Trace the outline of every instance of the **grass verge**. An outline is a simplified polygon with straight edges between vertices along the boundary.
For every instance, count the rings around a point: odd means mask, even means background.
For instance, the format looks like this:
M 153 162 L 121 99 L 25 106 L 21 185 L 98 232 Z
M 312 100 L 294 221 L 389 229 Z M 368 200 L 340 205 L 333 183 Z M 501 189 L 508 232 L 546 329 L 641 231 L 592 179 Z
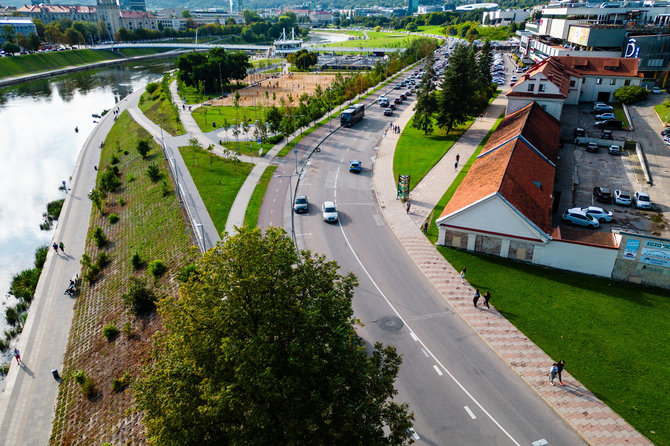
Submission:
M 670 123 L 670 100 L 667 100 L 659 104 L 654 107 L 656 112 L 661 120 L 664 124 Z
M 614 107 L 614 109 L 615 119 L 620 120 L 623 122 L 625 127 L 628 128 L 630 124 L 629 123 L 627 119 L 621 103 L 615 103 L 613 107 Z
M 122 56 L 109 50 L 89 50 L 73 50 L 34 54 L 22 55 L 0 58 L 0 78 L 4 78 L 58 69 L 70 66 L 74 66 L 114 59 L 122 59 Z
M 172 135 L 183 135 L 185 131 L 179 117 L 179 113 L 175 106 L 170 102 L 166 96 L 170 94 L 170 91 L 164 92 L 160 83 L 158 88 L 151 94 L 145 91 L 140 98 L 139 103 L 140 110 L 153 122 L 164 130 Z
M 265 195 L 268 184 L 278 166 L 268 166 L 264 172 L 255 188 L 247 208 L 244 221 L 245 225 L 251 228 L 257 227 L 260 209 Z
M 160 295 L 175 294 L 179 285 L 175 277 L 191 257 L 192 240 L 166 170 L 161 150 L 150 135 L 124 111 L 108 134 L 99 162 L 98 181 L 108 166 L 113 165 L 119 168 L 121 185 L 107 196 L 104 214 L 94 207 L 90 219 L 85 251 L 94 260 L 103 252 L 110 258 L 97 280 L 92 284 L 84 280 L 75 304 L 74 312 L 51 433 L 51 444 L 69 444 L 84 438 L 93 445 L 108 442 L 114 426 L 124 426 L 123 440 L 135 444 L 146 444 L 145 430 L 135 409 L 133 391 L 113 392 L 112 381 L 128 373 L 134 378 L 138 377 L 148 358 L 154 335 L 163 325 L 155 314 L 140 318 L 130 315 L 122 303 L 122 295 L 127 292 L 129 277 L 150 278 L 145 264 L 159 258 L 167 267 L 167 272 L 158 280 L 151 279 L 148 286 Z M 85 396 L 73 378 L 75 370 L 82 370 L 93 381 L 95 390 L 89 398 Z M 102 249 L 96 247 L 91 235 L 95 226 L 101 227 L 108 241 Z M 114 341 L 107 341 L 102 334 L 103 327 L 113 324 L 122 331 Z M 143 160 L 135 149 L 140 138 L 149 141 L 152 149 Z M 147 167 L 152 163 L 159 167 L 163 180 L 155 183 L 148 178 Z M 130 260 L 134 253 L 139 254 L 145 266 L 135 271 Z M 111 213 L 119 217 L 117 223 L 109 223 Z M 90 422 L 92 415 L 96 420 L 95 424 Z
M 241 106 L 237 108 L 233 106 L 202 106 L 195 109 L 192 113 L 194 119 L 202 131 L 207 132 L 217 129 L 228 127 L 232 127 L 236 120 L 239 122 L 246 121 L 252 123 L 257 119 L 261 119 L 265 111 L 264 107 L 245 107 Z
M 179 149 L 186 165 L 219 234 L 223 233 L 229 213 L 236 195 L 253 167 L 252 164 L 222 158 L 208 153 L 202 148 L 190 146 L 184 146 Z

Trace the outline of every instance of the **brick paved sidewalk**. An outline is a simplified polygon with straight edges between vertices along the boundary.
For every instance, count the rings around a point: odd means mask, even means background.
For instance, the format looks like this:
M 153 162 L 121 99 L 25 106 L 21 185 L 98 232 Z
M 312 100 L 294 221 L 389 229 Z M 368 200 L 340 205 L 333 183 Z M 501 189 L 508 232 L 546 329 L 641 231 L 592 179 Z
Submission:
M 393 156 L 399 135 L 389 133 L 382 141 L 377 154 L 373 172 L 373 182 L 379 205 L 387 222 L 410 256 L 460 317 L 473 328 L 478 335 L 560 416 L 591 445 L 648 445 L 652 444 L 567 372 L 563 372 L 565 387 L 551 386 L 548 381 L 547 372 L 554 361 L 494 309 L 475 308 L 472 304 L 473 288 L 462 280 L 459 274 L 439 253 L 419 229 L 420 224 L 431 211 L 457 173 L 453 166 L 455 154 L 453 147 L 441 162 L 417 186 L 410 196 L 412 200 L 412 211 L 408 216 L 404 207 L 396 197 L 396 187 L 393 174 Z M 462 161 L 466 160 L 479 143 L 498 116 L 490 110 L 498 110 L 500 100 L 496 99 L 488 111 L 489 118 L 475 123 L 463 136 L 472 146 L 468 148 L 458 145 Z M 409 106 L 396 121 L 403 129 L 413 113 Z

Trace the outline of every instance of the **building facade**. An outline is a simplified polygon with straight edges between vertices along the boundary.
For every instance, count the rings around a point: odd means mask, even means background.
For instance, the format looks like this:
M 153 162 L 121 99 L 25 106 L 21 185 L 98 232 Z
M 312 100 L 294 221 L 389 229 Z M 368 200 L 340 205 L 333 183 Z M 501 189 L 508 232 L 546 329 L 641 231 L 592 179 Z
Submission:
M 11 26 L 14 30 L 15 35 L 22 34 L 27 35 L 32 32 L 36 34 L 36 27 L 32 21 L 27 19 L 9 18 L 0 18 L 0 45 L 6 42 L 3 34 L 1 30 L 4 26 Z
M 518 23 L 522 22 L 528 18 L 531 13 L 531 9 L 510 9 L 506 10 L 484 11 L 482 19 L 482 24 L 488 26 L 508 26 L 513 22 Z

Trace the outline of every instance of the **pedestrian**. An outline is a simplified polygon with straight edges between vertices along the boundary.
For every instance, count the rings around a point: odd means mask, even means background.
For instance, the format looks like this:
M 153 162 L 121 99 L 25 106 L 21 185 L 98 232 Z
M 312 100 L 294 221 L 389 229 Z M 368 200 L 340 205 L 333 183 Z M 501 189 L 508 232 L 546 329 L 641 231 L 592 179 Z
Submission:
M 60 242 L 59 245 L 60 250 L 64 253 L 64 243 L 62 242 Z
M 490 298 L 491 300 L 491 295 L 489 291 L 487 290 L 484 296 L 485 301 L 484 303 L 486 307 L 490 309 L 489 302 Z
M 550 376 L 550 383 L 553 387 L 555 385 L 554 382 L 553 382 L 558 372 L 558 367 L 557 363 L 554 363 L 552 366 L 548 375 Z
M 407 200 L 406 209 L 407 214 L 411 213 L 410 212 L 410 210 L 411 204 L 409 200 Z
M 557 363 L 556 363 L 558 370 L 557 369 L 559 383 L 561 386 L 565 386 L 564 385 L 562 381 L 562 372 L 564 368 L 565 362 L 564 360 L 561 360 Z
M 458 164 L 459 164 L 458 160 L 457 160 L 454 165 L 455 167 L 456 172 L 458 169 Z
M 479 289 L 476 289 L 474 295 L 473 299 L 474 307 L 477 307 L 477 303 L 480 297 L 481 297 Z
M 58 252 L 58 244 L 54 242 L 53 245 L 52 245 L 55 251 Z
M 429 225 L 428 220 L 425 220 L 422 226 L 422 230 L 424 234 L 426 234 L 428 230 Z
M 21 358 L 19 350 L 16 346 L 13 353 L 18 365 L 22 364 L 21 363 Z
M 460 273 L 461 278 L 464 282 L 465 281 L 465 277 L 467 270 L 467 269 L 465 266 Z
M 457 154 L 455 160 L 456 158 L 456 162 L 458 163 L 460 159 L 460 154 Z
M 389 124 L 390 129 L 393 129 L 393 124 L 391 121 Z

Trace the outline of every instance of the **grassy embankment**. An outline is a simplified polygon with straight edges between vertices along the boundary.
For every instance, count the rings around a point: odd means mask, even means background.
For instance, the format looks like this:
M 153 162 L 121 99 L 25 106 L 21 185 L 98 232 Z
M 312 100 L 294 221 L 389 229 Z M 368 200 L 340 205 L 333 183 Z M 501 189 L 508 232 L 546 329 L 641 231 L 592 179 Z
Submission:
M 662 122 L 666 124 L 670 123 L 670 100 L 667 100 L 655 106 L 655 110 Z
M 252 228 L 257 226 L 258 222 L 260 208 L 264 198 L 268 184 L 278 166 L 268 166 L 264 172 L 255 188 L 247 208 L 244 221 L 244 224 Z
M 396 48 L 408 46 L 409 41 L 423 37 L 424 36 L 410 35 L 403 33 L 396 33 L 398 34 L 382 32 L 367 31 L 367 35 L 371 38 L 364 40 L 349 40 L 341 42 L 336 42 L 324 45 L 325 47 L 342 48 L 357 48 L 361 47 L 366 48 Z M 346 31 L 347 34 L 360 35 L 350 31 Z M 363 32 L 357 32 L 362 36 Z
M 201 106 L 192 111 L 192 116 L 202 131 L 207 132 L 217 129 L 224 128 L 226 123 L 230 128 L 235 122 L 250 121 L 251 124 L 257 119 L 262 119 L 264 114 L 265 108 L 261 106 L 257 107 L 245 106 L 236 107 L 232 106 Z
M 227 219 L 234 200 L 241 186 L 252 169 L 254 165 L 219 157 L 208 153 L 203 148 L 188 146 L 179 148 L 185 163 L 219 234 L 224 231 Z
M 670 394 L 670 386 L 665 378 L 670 371 L 666 358 L 670 355 L 670 348 L 666 337 L 657 335 L 670 332 L 670 327 L 665 316 L 670 309 L 666 291 L 540 267 L 491 256 L 438 247 L 443 256 L 458 270 L 468 267 L 468 280 L 473 287 L 491 290 L 495 307 L 511 322 L 535 343 L 553 358 L 566 360 L 566 369 L 596 395 L 657 445 L 670 445 L 670 429 L 665 421 L 670 405 L 666 395 Z M 502 115 L 435 207 L 427 237 L 434 243 L 439 233 L 434 222 L 451 198 L 490 135 L 501 120 Z
M 621 103 L 616 103 L 612 106 L 614 107 L 614 111 L 615 117 L 617 120 L 621 120 L 626 128 L 629 127 L 629 123 L 627 119 Z
M 169 100 L 167 96 L 170 92 L 164 92 L 160 82 L 157 89 L 152 93 L 145 91 L 140 98 L 139 103 L 140 110 L 153 122 L 172 135 L 183 135 L 185 131 L 179 117 L 179 112 Z
M 97 280 L 91 284 L 84 280 L 76 303 L 59 391 L 51 437 L 51 444 L 64 444 L 83 438 L 92 443 L 101 444 L 109 440 L 110 431 L 116 426 L 124 426 L 124 440 L 141 445 L 146 442 L 139 414 L 135 412 L 133 392 L 129 389 L 112 391 L 112 382 L 127 373 L 131 381 L 138 377 L 148 358 L 153 336 L 162 326 L 157 315 L 138 317 L 130 315 L 122 302 L 122 295 L 128 291 L 129 277 L 148 279 L 148 286 L 160 295 L 176 294 L 179 281 L 174 278 L 191 259 L 193 241 L 174 192 L 161 151 L 150 135 L 124 111 L 106 138 L 99 165 L 98 182 L 107 166 L 115 166 L 119 168 L 121 185 L 107 196 L 103 214 L 94 206 L 90 219 L 85 252 L 95 261 L 102 252 L 109 256 L 109 264 L 103 268 Z M 82 370 L 94 382 L 95 392 L 89 397 L 85 396 L 73 376 L 76 370 Z M 153 279 L 146 266 L 154 260 L 161 260 L 168 269 L 160 279 Z M 91 234 L 96 226 L 101 227 L 108 241 L 102 249 L 97 247 Z M 147 140 L 152 148 L 146 159 L 142 159 L 135 148 L 139 139 Z M 160 168 L 162 180 L 151 182 L 146 170 L 151 163 Z M 114 325 L 120 332 L 108 341 L 103 335 L 103 326 Z M 131 264 L 131 258 L 137 252 L 144 264 L 136 271 Z M 111 214 L 118 216 L 118 222 L 112 223 Z M 90 422 L 92 415 L 97 422 Z
M 73 50 L 6 57 L 0 58 L 0 78 L 4 78 L 58 69 L 70 66 L 75 66 L 108 60 L 122 59 L 122 56 L 109 50 Z

